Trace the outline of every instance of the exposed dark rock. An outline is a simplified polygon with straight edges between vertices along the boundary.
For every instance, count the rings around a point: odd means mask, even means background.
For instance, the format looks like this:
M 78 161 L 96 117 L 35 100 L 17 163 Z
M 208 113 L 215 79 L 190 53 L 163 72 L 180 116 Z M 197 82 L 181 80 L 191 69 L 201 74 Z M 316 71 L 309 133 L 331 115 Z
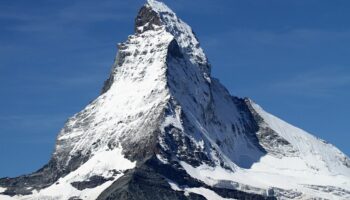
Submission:
M 280 157 L 283 155 L 296 156 L 299 154 L 298 153 L 288 141 L 282 137 L 272 129 L 265 125 L 265 121 L 262 118 L 255 110 L 252 106 L 250 101 L 249 99 L 245 99 L 245 105 L 249 110 L 249 114 L 250 112 L 252 117 L 251 119 L 256 122 L 258 128 L 255 134 L 258 138 L 258 143 L 269 153 L 278 157 Z
M 32 194 L 32 190 L 40 190 L 44 188 L 48 187 L 58 180 L 59 178 L 64 176 L 78 168 L 79 166 L 87 161 L 88 156 L 83 156 L 80 154 L 78 154 L 74 156 L 73 155 L 66 168 L 61 168 L 56 161 L 56 157 L 53 157 L 49 162 L 49 163 L 40 169 L 38 171 L 28 175 L 21 176 L 14 178 L 4 178 L 0 179 L 0 186 L 8 188 L 3 194 L 11 196 L 18 195 L 25 195 Z
M 93 176 L 88 179 L 89 180 L 78 182 L 72 182 L 71 185 L 77 189 L 79 190 L 83 190 L 89 188 L 94 188 L 103 184 L 108 181 L 110 181 L 114 179 L 115 178 L 107 178 L 100 176 Z
M 103 87 L 101 91 L 101 94 L 103 94 L 109 90 L 112 85 L 114 81 L 114 76 L 111 74 L 109 78 L 104 82 Z
M 26 175 L 14 178 L 6 178 L 0 179 L 0 186 L 8 188 L 7 189 L 7 190 L 3 192 L 3 194 L 11 196 L 18 195 L 26 195 L 31 194 L 34 189 L 38 190 L 49 186 L 56 181 L 60 177 L 66 173 L 57 169 L 57 166 L 55 160 L 51 160 L 49 163 L 42 168 L 36 172 L 29 175 Z
M 171 125 L 167 127 L 165 127 L 164 144 L 168 147 L 166 151 L 167 153 L 177 157 L 181 160 L 186 162 L 192 165 L 193 166 L 198 166 L 203 163 L 206 163 L 210 165 L 213 165 L 207 155 L 200 149 L 196 146 L 192 140 L 188 137 L 180 130 Z
M 114 181 L 112 185 L 102 192 L 98 198 L 100 200 L 205 200 L 205 196 L 187 191 L 192 188 L 208 189 L 225 198 L 256 200 L 283 198 L 300 198 L 303 194 L 294 190 L 270 189 L 263 195 L 264 189 L 256 188 L 227 180 L 219 181 L 212 187 L 188 174 L 180 163 L 185 162 L 193 167 L 198 167 L 204 164 L 213 167 L 220 166 L 228 171 L 234 172 L 231 161 L 241 168 L 249 168 L 267 153 L 282 157 L 286 155 L 294 155 L 298 153 L 288 141 L 266 125 L 263 118 L 253 109 L 251 101 L 231 96 L 218 80 L 210 77 L 211 67 L 196 38 L 184 24 L 168 10 L 158 13 L 146 4 L 139 12 L 135 20 L 135 34 L 129 37 L 127 42 L 119 44 L 119 50 L 109 78 L 105 82 L 101 93 L 106 93 L 119 78 L 118 69 L 125 75 L 126 70 L 139 69 L 130 73 L 130 77 L 121 76 L 131 81 L 142 81 L 146 75 L 161 72 L 157 77 L 149 76 L 153 79 L 160 80 L 146 95 L 134 95 L 147 105 L 154 105 L 148 109 L 128 115 L 128 110 L 124 113 L 117 113 L 118 109 L 110 109 L 123 93 L 112 94 L 108 93 L 95 101 L 68 121 L 59 136 L 56 149 L 49 163 L 35 173 L 15 178 L 0 179 L 0 187 L 8 188 L 2 193 L 11 196 L 32 194 L 32 190 L 40 190 L 54 184 L 60 178 L 79 168 L 96 152 L 113 150 L 120 145 L 126 158 L 136 162 L 136 168 L 124 171 L 123 176 L 115 181 L 115 176 L 122 171 L 109 170 L 112 175 L 109 179 L 100 174 L 81 181 L 71 182 L 72 186 L 81 191 L 98 187 L 109 181 Z M 349 191 L 334 187 L 320 186 L 305 186 L 310 189 L 341 196 L 350 194 Z M 168 37 L 157 38 L 158 43 L 143 32 L 157 29 L 149 34 L 153 37 L 160 33 L 168 36 L 173 35 L 173 40 L 169 43 Z M 164 91 L 160 104 L 151 104 L 155 98 L 148 98 Z M 350 167 L 350 160 L 346 157 L 341 159 L 345 166 Z M 67 200 L 80 200 L 84 197 L 73 196 Z M 120 127 L 114 125 L 125 125 L 125 130 L 118 132 Z M 150 70 L 155 66 L 150 66 L 153 62 L 157 63 L 157 70 Z M 172 189 L 169 182 L 176 184 L 178 189 Z M 108 129 L 98 129 L 99 125 L 106 125 Z M 137 122 L 138 118 L 141 123 L 134 126 L 130 122 Z M 236 109 L 230 109 L 221 105 L 232 106 Z M 135 101 L 125 101 L 122 106 Z M 162 53 L 160 57 L 150 54 Z M 120 114 L 126 118 L 114 117 Z M 122 68 L 126 62 L 128 68 Z M 108 155 L 107 159 L 114 159 Z
M 342 188 L 331 186 L 312 185 L 306 185 L 306 187 L 307 187 L 314 190 L 318 191 L 327 192 L 325 193 L 330 193 L 336 196 L 340 196 L 341 198 L 341 196 L 350 195 L 350 190 L 346 190 Z
M 168 55 L 174 58 L 183 58 L 183 55 L 179 46 L 176 40 L 172 40 L 168 47 Z
M 141 141 L 136 142 L 132 142 L 127 140 L 122 143 L 123 149 L 123 153 L 127 159 L 128 159 L 132 161 L 138 161 L 143 160 L 153 155 L 157 150 L 157 137 L 160 133 L 159 129 L 152 132 L 153 133 L 148 134 L 149 137 Z M 149 126 L 152 127 L 152 125 Z
M 180 192 L 172 190 L 166 180 L 160 175 L 154 172 L 154 170 L 146 166 L 142 166 L 136 169 L 129 170 L 124 176 L 120 178 L 115 182 L 98 197 L 97 200 L 158 200 L 183 200 L 187 199 L 200 200 L 204 200 L 205 198 L 201 196 L 197 195 L 191 195 L 190 197 L 186 197 L 183 192 Z
M 67 200 L 83 200 L 78 197 L 72 197 Z
M 140 10 L 135 20 L 135 31 L 136 33 L 140 33 L 144 32 L 148 30 L 154 30 L 154 25 L 159 26 L 162 24 L 161 20 L 159 16 L 151 7 L 147 6 L 143 6 Z
M 187 197 L 183 191 L 176 191 L 171 188 L 168 182 L 168 179 L 179 185 L 180 188 L 194 188 L 203 187 L 213 191 L 224 198 L 229 198 L 253 200 L 263 200 L 268 198 L 257 194 L 251 194 L 236 190 L 210 187 L 199 181 L 190 177 L 181 167 L 178 163 L 174 162 L 170 164 L 164 164 L 154 157 L 152 157 L 141 165 L 134 169 L 127 171 L 124 176 L 115 181 L 114 183 L 99 196 L 97 200 L 119 200 L 123 199 L 128 200 L 192 200 L 200 200 L 205 199 L 202 195 L 190 193 Z

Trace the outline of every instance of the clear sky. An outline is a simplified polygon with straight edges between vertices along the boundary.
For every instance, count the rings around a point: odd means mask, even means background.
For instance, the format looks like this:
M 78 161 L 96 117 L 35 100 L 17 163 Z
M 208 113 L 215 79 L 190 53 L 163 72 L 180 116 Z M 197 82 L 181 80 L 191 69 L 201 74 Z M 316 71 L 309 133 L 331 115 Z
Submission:
M 213 66 L 213 73 L 235 96 L 250 97 L 268 111 L 334 144 L 350 156 L 350 102 L 350 1 L 346 0 L 258 0 L 169 0 L 165 2 L 185 21 L 193 27 Z M 104 81 L 107 77 L 116 53 L 116 44 L 126 40 L 127 36 L 133 33 L 135 15 L 144 1 L 138 0 L 75 0 L 67 1 L 45 0 L 0 0 L 0 7 L 0 177 L 24 174 L 38 169 L 47 162 L 53 150 L 56 136 L 68 117 L 79 111 L 99 94 Z

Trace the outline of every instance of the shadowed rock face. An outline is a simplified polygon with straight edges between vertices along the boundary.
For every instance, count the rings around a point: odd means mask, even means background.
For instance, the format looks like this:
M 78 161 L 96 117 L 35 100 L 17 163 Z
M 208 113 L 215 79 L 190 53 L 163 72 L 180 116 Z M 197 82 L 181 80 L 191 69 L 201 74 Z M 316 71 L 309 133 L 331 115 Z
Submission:
M 138 14 L 136 18 L 135 19 L 135 25 L 134 29 L 136 34 L 140 34 L 146 31 L 150 30 L 154 30 L 158 27 L 162 25 L 162 22 L 158 13 L 153 10 L 150 6 L 145 5 L 140 9 Z M 114 81 L 114 77 L 113 73 L 114 69 L 112 69 L 110 76 L 105 82 L 102 89 L 101 94 L 105 93 L 109 90 Z M 116 66 L 121 66 L 123 63 L 124 58 L 128 55 L 119 51 L 118 56 L 116 60 L 118 62 Z M 117 46 L 119 50 L 122 50 L 126 47 L 122 44 L 121 44 Z
M 273 130 L 269 127 L 265 125 L 265 123 L 263 119 L 253 108 L 249 99 L 245 99 L 245 103 L 246 107 L 251 115 L 254 122 L 255 120 L 257 129 L 255 130 L 254 135 L 257 135 L 258 139 L 258 141 L 263 147 L 269 153 L 281 158 L 281 157 L 286 156 L 298 156 L 298 152 L 297 151 L 287 140 L 280 136 Z
M 141 34 L 147 31 L 160 29 L 163 26 L 167 27 L 165 25 L 164 19 L 162 19 L 160 13 L 157 13 L 150 5 L 146 4 L 146 5 L 142 6 L 138 13 L 136 18 L 135 19 L 135 27 L 134 25 L 135 34 Z M 178 56 L 182 57 L 183 55 L 178 44 L 176 40 L 172 40 L 174 41 L 169 45 L 169 53 L 173 53 L 174 56 Z M 119 50 L 125 49 L 125 45 L 123 44 L 119 44 L 118 46 L 119 52 L 116 60 L 117 64 L 116 66 L 120 66 L 123 64 L 124 58 L 128 55 Z M 113 67 L 112 72 L 109 77 L 105 82 L 103 87 L 101 93 L 102 94 L 109 90 L 114 81 L 114 77 L 113 72 L 115 68 L 116 67 Z M 177 35 L 185 34 L 180 32 L 180 30 L 176 29 Z M 201 64 L 204 65 L 210 65 L 208 64 Z M 173 13 L 169 13 L 167 14 L 171 14 Z M 206 66 L 204 67 L 208 67 L 210 66 Z
M 56 161 L 57 158 L 53 157 L 49 162 L 49 163 L 42 168 L 35 172 L 31 174 L 13 178 L 4 178 L 0 179 L 0 187 L 6 187 L 7 189 L 3 194 L 11 196 L 20 195 L 25 195 L 32 194 L 32 190 L 40 190 L 49 186 L 56 182 L 59 178 L 63 177 L 69 173 L 69 172 L 73 171 L 79 167 L 83 163 L 88 159 L 78 155 L 76 157 L 72 158 L 69 164 L 68 163 L 69 168 L 63 169 L 59 168 L 59 166 Z
M 127 172 L 124 176 L 116 181 L 98 197 L 98 200 L 117 200 L 121 199 L 144 200 L 164 199 L 169 200 L 201 200 L 207 199 L 200 195 L 192 193 L 186 194 L 182 191 L 175 191 L 169 186 L 168 181 L 170 180 L 178 184 L 180 188 L 195 188 L 202 187 L 207 188 L 215 192 L 224 198 L 260 200 L 269 199 L 274 200 L 274 197 L 268 198 L 260 195 L 247 193 L 236 190 L 221 188 L 215 188 L 208 186 L 201 182 L 192 178 L 182 169 L 178 163 L 174 162 L 170 164 L 166 164 L 160 163 L 158 159 L 153 156 L 140 166 Z
M 162 24 L 161 20 L 157 12 L 154 11 L 151 7 L 147 6 L 143 6 L 140 10 L 135 20 L 135 32 L 138 33 L 142 33 L 149 30 L 155 30 L 155 28 L 161 26 Z
M 77 189 L 79 190 L 83 190 L 89 188 L 94 188 L 101 185 L 106 182 L 109 181 L 113 180 L 113 178 L 108 178 L 108 179 L 102 176 L 95 176 L 97 175 L 90 177 L 88 180 L 84 181 L 76 182 L 72 182 L 71 185 Z
M 283 137 L 280 131 L 272 126 L 252 101 L 231 96 L 225 87 L 216 79 L 210 76 L 211 67 L 191 28 L 177 17 L 172 11 L 163 4 L 154 0 L 149 0 L 140 10 L 135 20 L 135 34 L 128 37 L 126 42 L 119 44 L 119 50 L 110 75 L 103 87 L 101 95 L 80 112 L 69 119 L 57 138 L 55 151 L 49 163 L 37 172 L 20 177 L 0 179 L 0 188 L 6 196 L 24 195 L 30 200 L 36 200 L 38 196 L 30 198 L 34 190 L 52 193 L 52 187 L 63 184 L 63 190 L 70 188 L 75 193 L 67 197 L 46 195 L 43 199 L 50 198 L 61 200 L 90 200 L 91 191 L 97 195 L 97 200 L 180 200 L 184 199 L 195 200 L 206 199 L 206 194 L 197 191 L 208 191 L 220 198 L 245 199 L 257 200 L 264 199 L 273 199 L 277 196 L 283 199 L 303 198 L 302 193 L 298 191 L 275 188 L 269 188 L 266 193 L 266 187 L 244 184 L 234 180 L 230 175 L 255 168 L 263 157 L 268 156 L 279 159 L 286 157 L 295 158 L 302 154 L 298 144 L 293 146 L 293 138 Z M 307 188 L 323 192 L 331 191 L 334 195 L 350 195 L 348 191 L 341 188 L 310 185 Z M 341 153 L 322 143 L 338 157 L 343 165 L 349 168 L 349 159 Z M 308 143 L 317 154 L 318 146 L 313 144 L 315 139 L 308 137 Z M 217 179 L 216 175 L 221 176 L 220 172 L 229 177 Z M 294 139 L 303 138 L 307 134 L 299 134 Z M 267 163 L 272 169 L 276 163 Z M 267 180 L 258 180 L 264 184 Z M 322 161 L 330 156 L 324 156 Z

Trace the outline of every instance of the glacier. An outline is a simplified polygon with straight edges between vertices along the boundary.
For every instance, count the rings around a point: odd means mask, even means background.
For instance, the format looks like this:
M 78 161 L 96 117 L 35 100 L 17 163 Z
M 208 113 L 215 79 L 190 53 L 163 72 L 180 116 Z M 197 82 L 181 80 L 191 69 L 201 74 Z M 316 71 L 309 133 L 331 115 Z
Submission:
M 126 42 L 118 44 L 118 51 L 109 77 L 106 81 L 100 95 L 80 112 L 70 118 L 58 135 L 53 155 L 48 163 L 36 172 L 18 177 L 0 179 L 0 200 L 18 200 L 46 199 L 65 200 L 162 199 L 344 199 L 350 199 L 350 159 L 334 146 L 268 113 L 250 99 L 232 96 L 219 81 L 211 76 L 211 65 L 191 28 L 163 3 L 156 0 L 149 0 L 140 10 L 135 20 L 135 33 L 129 36 Z

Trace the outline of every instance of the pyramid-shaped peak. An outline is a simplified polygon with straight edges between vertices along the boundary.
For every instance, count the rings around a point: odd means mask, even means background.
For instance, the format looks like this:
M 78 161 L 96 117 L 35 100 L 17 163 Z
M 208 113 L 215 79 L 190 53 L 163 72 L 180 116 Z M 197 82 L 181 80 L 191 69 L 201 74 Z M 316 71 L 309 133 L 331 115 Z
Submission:
M 167 5 L 162 2 L 155 0 L 147 0 L 146 6 L 148 6 L 153 10 L 158 13 L 174 13 Z
M 172 35 L 173 35 L 179 46 L 182 52 L 189 60 L 191 62 L 199 67 L 205 76 L 209 77 L 211 69 L 207 58 L 200 44 L 191 27 L 180 19 L 167 5 L 162 2 L 155 0 L 147 0 L 147 2 L 140 10 L 136 18 L 135 23 L 135 33 L 142 33 L 151 30 L 155 30 L 159 28 L 163 28 Z
M 119 44 L 119 48 L 111 74 L 103 89 L 103 93 L 81 111 L 70 118 L 58 135 L 54 152 L 49 162 L 41 169 L 31 174 L 13 178 L 0 178 L 0 200 L 35 200 L 39 199 L 72 200 L 112 200 L 207 199 L 350 199 L 350 159 L 337 148 L 272 115 L 248 98 L 243 99 L 233 96 L 216 78 L 210 79 L 210 68 L 204 53 L 190 27 L 162 2 L 155 0 L 148 0 L 140 10 L 136 19 L 136 33 L 129 36 L 125 42 Z
M 165 27 L 176 26 L 181 26 L 181 23 L 183 23 L 176 15 L 167 5 L 162 2 L 154 0 L 147 0 L 147 3 L 140 9 L 135 22 L 135 30 L 137 33 L 141 33 L 149 30 L 153 30 L 157 29 L 157 27 L 161 26 Z M 171 33 L 169 29 L 166 30 Z

